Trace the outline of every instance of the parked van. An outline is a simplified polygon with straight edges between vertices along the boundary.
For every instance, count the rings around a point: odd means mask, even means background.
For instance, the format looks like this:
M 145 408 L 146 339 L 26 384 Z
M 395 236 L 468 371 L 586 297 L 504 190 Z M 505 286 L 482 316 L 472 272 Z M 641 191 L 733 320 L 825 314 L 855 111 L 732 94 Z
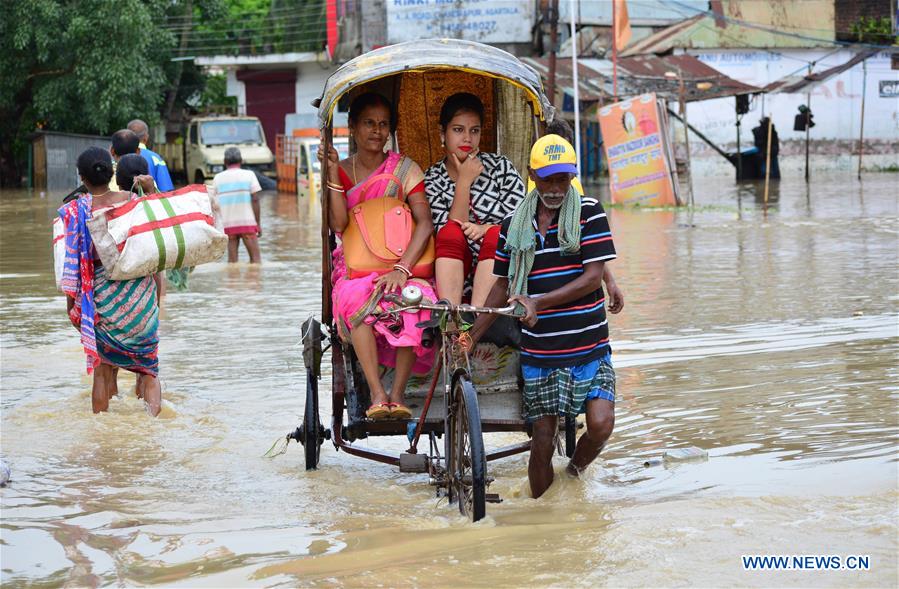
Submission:
M 298 199 L 317 202 L 320 197 L 322 184 L 320 174 L 322 165 L 318 159 L 318 152 L 321 140 L 317 137 L 298 137 L 299 145 L 297 160 L 297 189 Z M 349 157 L 349 137 L 336 137 L 332 140 L 341 160 Z
M 190 182 L 201 183 L 211 179 L 215 174 L 224 170 L 224 152 L 226 148 L 235 146 L 240 149 L 243 162 L 242 167 L 271 178 L 276 179 L 275 158 L 266 141 L 261 122 L 257 117 L 247 116 L 205 116 L 192 119 L 187 130 L 184 146 L 184 155 L 186 179 Z

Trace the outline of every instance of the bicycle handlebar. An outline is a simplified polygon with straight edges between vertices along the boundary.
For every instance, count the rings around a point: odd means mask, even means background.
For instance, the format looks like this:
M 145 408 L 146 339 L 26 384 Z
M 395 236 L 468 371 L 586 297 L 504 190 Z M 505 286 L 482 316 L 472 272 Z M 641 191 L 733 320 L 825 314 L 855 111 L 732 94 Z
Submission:
M 419 303 L 400 307 L 390 310 L 394 313 L 403 312 L 409 310 L 425 310 L 449 312 L 466 312 L 478 314 L 487 314 L 504 315 L 512 317 L 522 317 L 524 314 L 517 310 L 517 305 L 515 304 L 504 307 L 482 307 L 465 304 L 453 305 L 448 303 L 444 304 L 438 304 Z

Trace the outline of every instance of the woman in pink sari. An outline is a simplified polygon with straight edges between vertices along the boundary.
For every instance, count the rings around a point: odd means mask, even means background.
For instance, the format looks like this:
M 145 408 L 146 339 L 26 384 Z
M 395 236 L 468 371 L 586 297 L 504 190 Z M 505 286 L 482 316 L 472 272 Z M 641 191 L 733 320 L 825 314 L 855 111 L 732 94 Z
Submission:
M 352 343 L 370 389 L 372 404 L 365 414 L 372 419 L 408 419 L 412 414 L 404 402 L 404 389 L 412 372 L 423 375 L 430 370 L 435 355 L 433 349 L 422 346 L 422 330 L 415 324 L 429 318 L 429 312 L 401 313 L 401 322 L 394 324 L 376 321 L 370 312 L 387 303 L 381 302 L 381 295 L 400 291 L 409 282 L 421 288 L 424 300 L 436 301 L 436 295 L 431 282 L 412 277 L 412 269 L 424 252 L 433 231 L 430 208 L 425 195 L 422 170 L 412 159 L 395 152 L 385 152 L 384 148 L 397 122 L 391 104 L 380 94 L 366 93 L 356 98 L 351 105 L 348 118 L 350 131 L 356 146 L 356 153 L 341 162 L 333 146 L 326 151 L 329 161 L 326 191 L 329 202 L 329 226 L 339 237 L 349 223 L 348 210 L 366 198 L 385 195 L 398 196 L 398 188 L 394 182 L 373 177 L 382 174 L 392 174 L 402 182 L 404 195 L 416 225 L 406 252 L 390 272 L 354 278 L 348 276 L 341 246 L 334 250 L 332 280 L 333 284 L 332 303 L 340 337 Z M 396 368 L 390 394 L 383 387 L 379 365 Z M 323 157 L 324 149 L 319 149 L 319 158 Z

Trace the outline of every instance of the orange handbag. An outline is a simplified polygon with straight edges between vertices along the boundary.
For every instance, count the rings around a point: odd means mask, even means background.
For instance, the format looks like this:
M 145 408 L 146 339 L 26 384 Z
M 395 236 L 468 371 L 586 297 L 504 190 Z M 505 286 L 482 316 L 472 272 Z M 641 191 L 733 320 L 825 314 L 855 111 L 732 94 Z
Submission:
M 378 174 L 369 179 L 362 188 L 362 201 L 348 211 L 349 215 L 348 225 L 342 236 L 345 260 L 349 278 L 356 278 L 366 276 L 372 273 L 383 274 L 390 272 L 404 254 L 410 243 L 415 229 L 415 223 L 409 207 L 406 203 L 402 182 L 393 174 Z M 434 272 L 435 244 L 433 234 L 418 261 L 410 269 L 414 278 L 431 278 Z M 366 200 L 366 190 L 372 183 L 385 178 L 396 183 L 398 187 L 399 198 L 388 196 L 377 196 Z

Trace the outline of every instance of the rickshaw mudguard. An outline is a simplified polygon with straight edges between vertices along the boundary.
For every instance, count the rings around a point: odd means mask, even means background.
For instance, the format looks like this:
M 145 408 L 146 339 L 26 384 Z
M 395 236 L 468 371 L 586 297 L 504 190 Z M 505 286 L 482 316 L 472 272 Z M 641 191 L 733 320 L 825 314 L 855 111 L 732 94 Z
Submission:
M 301 337 L 303 348 L 303 359 L 305 367 L 310 370 L 316 379 L 321 378 L 321 365 L 323 353 L 323 342 L 322 325 L 312 316 L 302 323 Z

